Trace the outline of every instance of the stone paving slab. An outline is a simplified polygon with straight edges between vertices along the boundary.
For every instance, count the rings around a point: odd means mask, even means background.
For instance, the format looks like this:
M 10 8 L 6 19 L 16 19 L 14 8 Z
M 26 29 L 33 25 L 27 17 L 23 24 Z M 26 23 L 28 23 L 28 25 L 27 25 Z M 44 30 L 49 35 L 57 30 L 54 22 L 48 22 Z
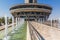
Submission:
M 35 30 L 36 28 L 38 32 L 42 35 L 45 40 L 60 40 L 60 29 L 53 27 L 49 26 L 36 22 L 31 22 L 31 23 L 35 28 Z
M 27 40 L 31 40 L 30 31 L 29 33 L 30 29 L 29 31 L 29 25 L 27 21 Z

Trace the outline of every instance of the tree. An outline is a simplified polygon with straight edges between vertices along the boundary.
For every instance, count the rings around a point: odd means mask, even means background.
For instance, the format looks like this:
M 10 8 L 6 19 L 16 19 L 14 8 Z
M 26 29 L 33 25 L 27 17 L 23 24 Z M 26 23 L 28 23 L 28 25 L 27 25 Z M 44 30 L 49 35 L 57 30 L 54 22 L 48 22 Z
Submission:
M 1 22 L 5 24 L 5 18 L 3 16 L 1 20 L 3 21 Z
M 0 17 L 0 25 L 1 27 L 2 20 Z
M 9 24 L 13 23 L 12 22 L 12 18 L 9 19 Z

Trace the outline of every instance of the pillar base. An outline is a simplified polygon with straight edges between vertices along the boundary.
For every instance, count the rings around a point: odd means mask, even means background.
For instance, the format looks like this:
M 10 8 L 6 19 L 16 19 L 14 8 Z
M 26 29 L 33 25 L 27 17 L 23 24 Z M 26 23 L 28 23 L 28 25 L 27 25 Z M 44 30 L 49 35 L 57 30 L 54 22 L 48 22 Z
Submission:
M 3 40 L 9 40 L 10 38 L 10 36 L 6 36 L 8 37 L 4 37 Z

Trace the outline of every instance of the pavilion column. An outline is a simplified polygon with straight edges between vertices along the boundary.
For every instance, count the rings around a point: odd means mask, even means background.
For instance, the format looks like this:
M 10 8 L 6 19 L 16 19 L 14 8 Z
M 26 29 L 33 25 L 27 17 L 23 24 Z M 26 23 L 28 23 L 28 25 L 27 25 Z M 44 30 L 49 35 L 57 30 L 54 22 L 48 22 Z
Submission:
M 12 15 L 12 33 L 14 33 L 14 17 Z
M 5 16 L 5 36 L 7 40 L 8 29 L 7 18 L 7 16 Z
M 17 16 L 16 19 L 16 29 L 14 30 L 17 30 L 18 21 L 17 20 Z
M 46 18 L 46 22 L 48 18 L 48 17 L 47 15 Z
M 20 16 L 18 20 L 19 20 L 19 24 L 20 22 Z
M 44 18 L 43 16 L 42 21 L 44 24 Z
M 38 22 L 40 22 L 40 19 L 38 15 Z
M 36 17 L 35 20 L 37 23 L 37 19 L 36 12 L 34 13 Z
M 17 26 L 19 23 L 19 17 L 17 17 Z
M 41 22 L 41 18 L 39 18 L 39 22 Z
M 19 24 L 19 16 L 18 18 L 18 26 Z
M 42 24 L 43 19 L 41 16 L 40 21 Z M 41 14 L 42 16 L 42 13 Z
M 4 36 L 3 40 L 7 40 L 11 37 L 9 36 L 8 35 L 8 25 L 7 16 L 5 16 L 5 36 L 4 34 L 5 38 Z
M 43 14 L 43 24 L 45 22 L 46 18 L 45 14 L 44 16 Z

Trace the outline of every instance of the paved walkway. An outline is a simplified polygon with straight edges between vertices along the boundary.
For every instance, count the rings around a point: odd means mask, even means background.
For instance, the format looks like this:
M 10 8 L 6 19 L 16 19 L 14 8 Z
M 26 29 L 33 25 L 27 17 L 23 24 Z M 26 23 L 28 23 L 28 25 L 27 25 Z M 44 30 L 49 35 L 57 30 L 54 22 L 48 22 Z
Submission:
M 29 31 L 29 25 L 27 21 L 27 40 L 31 40 L 30 31 L 29 33 L 30 29 Z
M 60 40 L 60 29 L 53 27 L 42 24 L 35 22 L 31 22 L 31 23 L 34 27 L 41 35 L 45 40 Z

